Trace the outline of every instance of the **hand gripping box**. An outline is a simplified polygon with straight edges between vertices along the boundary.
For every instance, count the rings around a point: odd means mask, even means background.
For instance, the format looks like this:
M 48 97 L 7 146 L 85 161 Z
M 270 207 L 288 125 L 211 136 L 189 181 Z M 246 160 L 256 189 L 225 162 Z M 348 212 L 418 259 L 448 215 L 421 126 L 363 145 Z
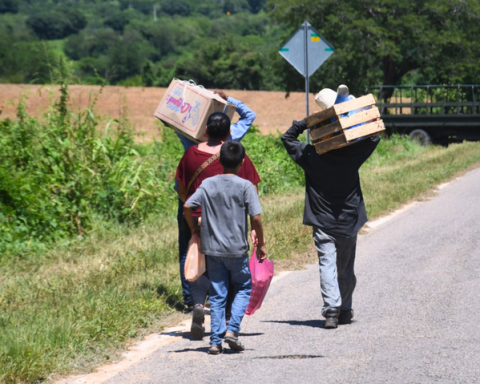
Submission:
M 166 125 L 172 128 L 189 139 L 198 143 L 207 140 L 206 133 L 206 123 L 209 115 L 215 112 L 224 112 L 232 119 L 236 107 L 223 99 L 212 91 L 208 90 L 189 81 L 184 81 L 174 78 L 168 88 L 154 114 L 158 118 Z
M 306 124 L 310 131 L 312 142 L 315 147 L 316 151 L 320 155 L 329 151 L 347 146 L 385 130 L 384 122 L 380 117 L 380 113 L 378 109 L 375 105 L 375 100 L 372 93 L 358 98 L 335 105 L 323 111 L 311 115 L 306 118 Z

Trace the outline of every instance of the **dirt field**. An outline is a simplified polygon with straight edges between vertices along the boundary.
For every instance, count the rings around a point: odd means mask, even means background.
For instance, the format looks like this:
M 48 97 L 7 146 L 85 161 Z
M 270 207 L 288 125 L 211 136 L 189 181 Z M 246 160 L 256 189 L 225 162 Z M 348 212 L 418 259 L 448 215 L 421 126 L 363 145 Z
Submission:
M 99 115 L 117 118 L 124 113 L 134 123 L 137 131 L 144 134 L 144 140 L 149 140 L 155 137 L 158 132 L 157 120 L 153 114 L 166 89 L 159 88 L 126 87 L 106 86 L 99 98 L 94 111 Z M 278 130 L 283 132 L 290 127 L 292 120 L 300 120 L 306 116 L 305 93 L 292 93 L 287 99 L 284 92 L 225 90 L 226 94 L 242 101 L 256 112 L 257 116 L 255 123 L 264 134 L 274 133 Z M 27 96 L 28 112 L 39 117 L 51 102 L 53 96 L 58 94 L 58 90 L 52 86 L 0 84 L 0 107 L 3 111 L 1 117 L 15 118 L 15 106 L 18 102 L 22 94 Z M 93 94 L 97 94 L 101 88 L 97 86 L 80 86 L 70 86 L 71 104 L 74 109 L 85 108 Z M 314 95 L 310 95 L 310 112 L 315 108 Z M 233 121 L 239 119 L 237 114 Z

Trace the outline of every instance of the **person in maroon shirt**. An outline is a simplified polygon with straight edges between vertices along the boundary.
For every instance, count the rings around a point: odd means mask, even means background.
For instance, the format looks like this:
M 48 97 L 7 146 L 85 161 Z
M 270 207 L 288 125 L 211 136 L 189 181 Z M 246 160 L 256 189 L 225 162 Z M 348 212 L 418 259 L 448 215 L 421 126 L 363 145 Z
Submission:
M 217 158 L 207 165 L 192 182 L 192 178 L 203 163 L 219 152 L 222 145 L 230 136 L 230 118 L 225 114 L 221 112 L 216 112 L 209 116 L 206 129 L 207 141 L 190 147 L 183 156 L 177 168 L 176 176 L 177 182 L 177 192 L 181 200 L 185 202 L 196 190 L 206 178 L 221 174 L 223 173 L 223 167 Z M 194 282 L 189 282 L 190 291 L 194 304 L 194 308 L 192 318 L 191 334 L 193 339 L 198 340 L 203 339 L 205 330 L 203 325 L 204 319 L 204 306 L 210 285 L 210 281 L 207 272 Z M 242 168 L 238 171 L 238 176 L 250 181 L 257 188 L 260 178 L 253 164 L 246 155 Z M 187 244 L 190 240 L 191 234 L 189 227 L 184 218 L 182 225 L 185 232 L 185 240 Z M 229 310 L 233 301 L 234 292 L 229 292 L 229 296 L 227 299 L 227 319 Z M 193 212 L 194 219 L 198 224 L 198 220 L 201 216 L 201 208 Z

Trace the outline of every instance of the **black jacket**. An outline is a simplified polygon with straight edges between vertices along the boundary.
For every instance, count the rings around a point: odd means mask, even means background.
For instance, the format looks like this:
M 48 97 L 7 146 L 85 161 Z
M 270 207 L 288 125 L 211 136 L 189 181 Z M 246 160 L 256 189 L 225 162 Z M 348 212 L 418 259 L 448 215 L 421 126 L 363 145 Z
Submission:
M 299 122 L 294 121 L 292 127 L 282 135 L 283 144 L 291 158 L 304 169 L 306 184 L 306 191 L 303 224 L 318 227 L 327 234 L 349 237 L 354 236 L 367 221 L 367 217 L 360 184 L 360 180 L 358 171 L 361 166 L 374 151 L 380 140 L 379 136 L 375 135 L 351 145 L 328 152 L 322 155 L 317 154 L 313 145 L 306 144 L 298 140 L 298 136 L 307 128 L 304 120 Z

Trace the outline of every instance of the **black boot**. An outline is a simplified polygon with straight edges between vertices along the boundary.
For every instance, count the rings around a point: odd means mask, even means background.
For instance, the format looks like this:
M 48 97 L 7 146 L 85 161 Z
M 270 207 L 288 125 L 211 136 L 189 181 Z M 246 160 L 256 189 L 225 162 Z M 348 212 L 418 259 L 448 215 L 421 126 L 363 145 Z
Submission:
M 341 324 L 351 324 L 352 320 L 353 316 L 354 318 L 354 313 L 353 309 L 351 310 L 342 310 L 339 315 L 338 318 L 338 323 Z
M 337 328 L 339 320 L 338 319 L 340 311 L 337 309 L 329 309 L 326 313 L 325 318 L 326 318 L 324 327 L 327 329 L 332 329 Z

